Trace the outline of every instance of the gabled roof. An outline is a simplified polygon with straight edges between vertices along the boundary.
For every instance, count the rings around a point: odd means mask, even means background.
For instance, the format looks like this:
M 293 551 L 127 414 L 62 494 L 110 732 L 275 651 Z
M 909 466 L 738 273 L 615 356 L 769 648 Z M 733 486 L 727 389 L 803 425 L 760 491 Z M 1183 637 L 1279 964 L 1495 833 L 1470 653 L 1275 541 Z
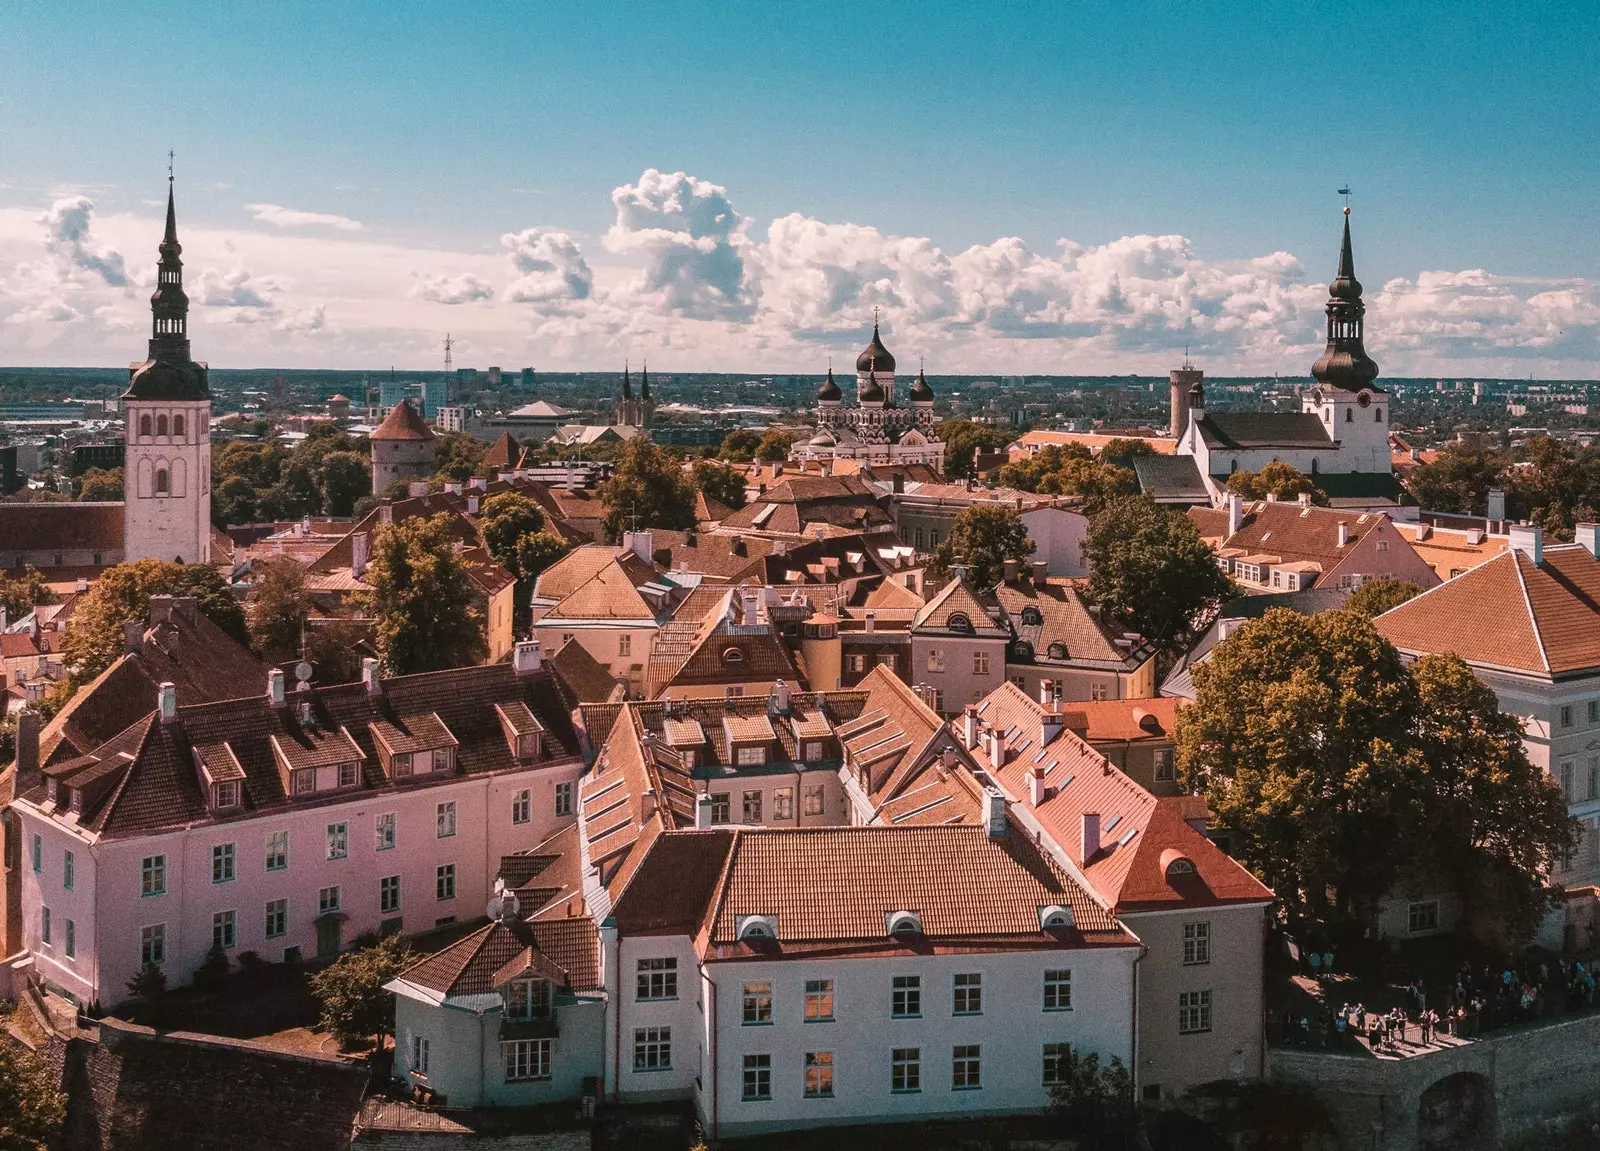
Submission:
M 430 441 L 436 438 L 435 434 L 409 402 L 402 400 L 392 410 L 370 437 L 371 440 L 406 441 Z
M 1343 511 L 1315 506 L 1303 507 L 1297 502 L 1256 501 L 1247 505 L 1238 530 L 1222 539 L 1220 547 L 1239 550 L 1244 555 L 1264 554 L 1278 557 L 1284 562 L 1304 561 L 1320 564 L 1324 573 L 1330 571 L 1347 557 L 1371 532 L 1391 537 L 1393 547 L 1410 549 L 1410 544 L 1381 512 Z M 1214 526 L 1212 520 L 1199 509 L 1190 509 L 1190 518 L 1203 531 Z M 1348 529 L 1347 541 L 1343 546 L 1337 541 L 1341 523 Z
M 766 620 L 752 627 L 738 622 L 739 605 L 736 591 L 727 592 L 728 608 L 708 613 L 701 621 L 688 651 L 681 656 L 669 646 L 658 645 L 647 668 L 647 690 L 654 697 L 671 688 L 783 680 L 792 685 L 803 686 L 802 677 L 787 644 L 774 626 Z
M 1132 463 L 1141 491 L 1159 502 L 1185 502 L 1204 503 L 1209 501 L 1210 495 L 1194 457 L 1189 455 L 1153 455 L 1133 457 Z
M 481 466 L 486 471 L 514 468 L 522 456 L 523 451 L 509 431 L 502 433 L 486 451 Z
M 545 960 L 543 975 L 565 977 L 564 985 L 575 991 L 599 988 L 598 942 L 593 921 L 586 917 L 528 922 L 514 919 L 494 921 L 440 951 L 431 954 L 401 973 L 399 980 L 448 997 L 489 994 L 497 989 L 497 976 L 531 950 Z
M 573 699 L 579 703 L 598 703 L 606 701 L 621 683 L 585 649 L 575 638 L 565 643 L 548 661 L 552 671 L 567 688 Z
M 1276 448 L 1337 450 L 1321 419 L 1313 413 L 1265 412 L 1207 412 L 1199 424 L 1200 431 L 1208 446 L 1218 451 L 1271 449 Z M 1216 461 L 1225 471 L 1227 461 Z
M 986 606 L 962 577 L 958 576 L 951 580 L 926 603 L 913 619 L 911 626 L 913 632 L 929 633 L 978 638 L 1006 638 L 1009 634 L 990 617 Z M 951 615 L 965 615 L 972 628 L 971 632 L 950 629 L 949 623 Z
M 659 612 L 639 591 L 640 587 L 658 580 L 661 574 L 653 564 L 647 564 L 629 550 L 611 555 L 608 562 L 598 566 L 593 575 L 548 610 L 543 618 L 551 620 L 610 620 L 655 621 Z
M 1149 699 L 1131 699 L 1092 701 L 1076 701 L 1065 705 L 1064 719 L 1066 726 L 1091 745 L 1101 742 L 1122 742 L 1172 741 L 1178 708 L 1183 701 L 1168 696 Z
M 1544 677 L 1561 677 L 1600 669 L 1600 562 L 1579 544 L 1544 546 L 1541 563 L 1536 566 L 1524 550 L 1507 551 L 1376 618 L 1375 627 L 1397 647 L 1411 653 L 1452 652 L 1471 664 Z
M 1017 579 L 997 585 L 994 594 L 1009 619 L 1017 640 L 1031 646 L 1033 663 L 1077 663 L 1112 664 L 1131 670 L 1149 657 L 1150 649 L 1144 642 L 1122 644 L 1092 611 L 1077 586 L 1069 581 L 1053 580 L 1040 587 L 1031 580 Z
M 124 542 L 124 502 L 104 502 L 0 503 L 0 558 L 9 562 L 8 553 L 55 550 L 121 552 Z

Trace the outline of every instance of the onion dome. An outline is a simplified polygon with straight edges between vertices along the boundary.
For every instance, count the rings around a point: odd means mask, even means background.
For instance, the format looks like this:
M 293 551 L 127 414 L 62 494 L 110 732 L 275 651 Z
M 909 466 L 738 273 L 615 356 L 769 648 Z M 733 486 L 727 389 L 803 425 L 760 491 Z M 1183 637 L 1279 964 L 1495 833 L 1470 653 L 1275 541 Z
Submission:
M 910 401 L 915 402 L 922 402 L 931 403 L 934 399 L 934 393 L 926 379 L 925 372 L 920 369 L 918 375 L 910 394 Z
M 842 399 L 842 392 L 835 380 L 830 366 L 825 380 L 817 393 L 817 400 L 822 401 L 838 401 Z
M 867 383 L 861 387 L 858 393 L 858 400 L 862 402 L 875 402 L 882 403 L 885 399 L 885 392 L 877 380 L 875 372 L 869 371 Z
M 856 361 L 856 369 L 858 373 L 880 371 L 893 374 L 895 370 L 895 359 L 882 343 L 877 322 L 875 322 L 872 339 L 868 346 L 861 352 Z
M 1372 387 L 1380 369 L 1364 349 L 1364 307 L 1361 284 L 1355 275 L 1350 232 L 1349 211 L 1346 207 L 1342 242 L 1337 275 L 1329 286 L 1329 299 L 1326 306 L 1327 322 L 1327 344 L 1323 354 L 1312 367 L 1312 375 L 1321 384 L 1353 393 Z

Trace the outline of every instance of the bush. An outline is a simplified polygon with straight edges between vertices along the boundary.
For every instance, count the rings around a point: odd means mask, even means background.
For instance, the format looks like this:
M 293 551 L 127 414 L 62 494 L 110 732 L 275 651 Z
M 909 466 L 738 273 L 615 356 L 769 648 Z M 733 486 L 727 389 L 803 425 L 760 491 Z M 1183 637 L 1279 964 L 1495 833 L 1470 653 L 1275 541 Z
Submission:
M 311 977 L 311 990 L 321 1004 L 319 1026 L 347 1046 L 374 1035 L 382 1045 L 382 1037 L 392 1031 L 394 1006 L 392 996 L 383 986 L 408 966 L 412 959 L 406 944 L 397 934 L 372 945 L 343 955 L 333 964 Z

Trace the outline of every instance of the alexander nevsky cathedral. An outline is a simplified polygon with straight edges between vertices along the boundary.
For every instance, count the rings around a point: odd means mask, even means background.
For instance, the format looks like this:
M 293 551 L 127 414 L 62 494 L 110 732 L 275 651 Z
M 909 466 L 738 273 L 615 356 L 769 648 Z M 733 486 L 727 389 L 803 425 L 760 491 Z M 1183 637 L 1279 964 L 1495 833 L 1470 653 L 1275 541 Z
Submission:
M 790 455 L 800 461 L 829 461 L 835 459 L 854 459 L 875 463 L 925 463 L 942 472 L 945 446 L 934 431 L 934 394 L 921 370 L 912 384 L 906 404 L 896 403 L 896 361 L 882 341 L 875 321 L 872 339 L 856 360 L 856 404 L 846 407 L 831 367 L 817 395 L 816 430 L 809 440 L 796 443 Z

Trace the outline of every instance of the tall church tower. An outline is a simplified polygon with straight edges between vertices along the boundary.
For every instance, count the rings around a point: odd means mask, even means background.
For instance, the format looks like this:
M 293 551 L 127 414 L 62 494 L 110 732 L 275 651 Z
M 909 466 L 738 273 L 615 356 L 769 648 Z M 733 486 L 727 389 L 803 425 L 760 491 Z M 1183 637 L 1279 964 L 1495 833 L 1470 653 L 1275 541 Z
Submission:
M 207 365 L 192 360 L 187 328 L 188 300 L 182 284 L 181 248 L 177 236 L 171 175 L 165 234 L 159 249 L 158 284 L 151 300 L 153 320 L 147 360 L 131 366 L 129 387 L 122 397 L 126 425 L 124 555 L 128 561 L 144 558 L 191 563 L 210 561 L 211 454 L 209 428 L 211 409 Z
M 1376 382 L 1380 369 L 1364 348 L 1365 305 L 1362 296 L 1363 288 L 1355 273 L 1350 228 L 1350 208 L 1346 206 L 1337 275 L 1330 283 L 1326 314 L 1327 343 L 1324 352 L 1310 370 L 1318 384 L 1302 398 L 1302 412 L 1317 415 L 1340 451 L 1334 465 L 1340 472 L 1387 472 L 1392 468 L 1388 437 L 1388 395 Z

